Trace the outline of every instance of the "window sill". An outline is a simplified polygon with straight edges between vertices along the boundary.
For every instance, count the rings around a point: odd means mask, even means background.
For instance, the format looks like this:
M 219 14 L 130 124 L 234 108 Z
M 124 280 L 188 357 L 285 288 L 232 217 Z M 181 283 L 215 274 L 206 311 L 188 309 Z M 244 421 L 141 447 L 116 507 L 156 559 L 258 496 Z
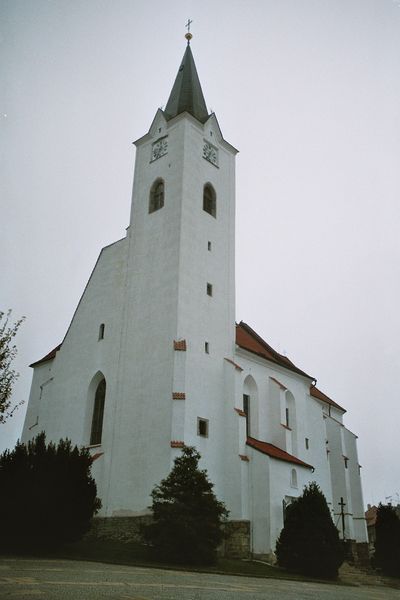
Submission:
M 281 426 L 286 429 L 290 431 L 292 431 L 292 428 L 286 425 L 281 423 Z
M 100 443 L 98 444 L 94 444 L 85 446 L 85 448 L 90 449 L 94 448 L 98 448 L 101 447 L 102 444 Z

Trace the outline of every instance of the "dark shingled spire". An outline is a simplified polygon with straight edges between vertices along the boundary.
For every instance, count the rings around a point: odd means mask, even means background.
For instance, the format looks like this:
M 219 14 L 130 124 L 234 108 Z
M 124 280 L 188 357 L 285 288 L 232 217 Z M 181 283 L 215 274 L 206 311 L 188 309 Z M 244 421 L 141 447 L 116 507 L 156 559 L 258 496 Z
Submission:
M 195 64 L 189 43 L 188 42 L 183 58 L 164 112 L 166 119 L 169 120 L 181 113 L 186 111 L 203 123 L 207 120 L 209 116 L 197 72 Z

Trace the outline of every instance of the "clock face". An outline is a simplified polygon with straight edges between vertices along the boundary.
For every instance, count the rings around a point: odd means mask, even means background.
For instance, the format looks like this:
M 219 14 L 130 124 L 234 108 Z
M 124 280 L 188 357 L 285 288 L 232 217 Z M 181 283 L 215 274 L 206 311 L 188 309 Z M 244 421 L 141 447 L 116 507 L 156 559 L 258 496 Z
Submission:
M 153 161 L 158 159 L 166 154 L 167 154 L 168 148 L 168 141 L 166 137 L 164 137 L 160 139 L 153 143 L 152 148 L 152 153 L 151 160 Z
M 203 158 L 204 158 L 213 164 L 213 165 L 218 166 L 218 150 L 211 144 L 207 141 L 205 141 L 203 148 Z

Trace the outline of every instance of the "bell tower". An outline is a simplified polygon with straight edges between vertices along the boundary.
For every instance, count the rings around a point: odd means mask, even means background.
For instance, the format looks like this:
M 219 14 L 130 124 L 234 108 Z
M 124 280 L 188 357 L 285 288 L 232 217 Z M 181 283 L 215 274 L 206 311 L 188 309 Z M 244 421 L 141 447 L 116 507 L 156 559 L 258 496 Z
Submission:
M 113 462 L 124 459 L 123 453 L 128 453 L 135 465 L 124 480 L 117 469 L 111 468 L 111 484 L 121 489 L 121 498 L 131 498 L 136 511 L 148 507 L 150 490 L 169 472 L 173 459 L 183 444 L 196 446 L 217 489 L 222 486 L 223 463 L 218 461 L 223 452 L 224 408 L 224 358 L 233 356 L 235 341 L 234 229 L 235 225 L 235 157 L 237 150 L 224 140 L 215 114 L 208 113 L 190 45 L 191 34 L 187 33 L 186 49 L 165 109 L 157 111 L 148 133 L 136 141 L 136 154 L 130 226 L 128 232 L 127 277 L 122 349 L 121 398 L 117 411 Z M 109 515 L 119 506 L 114 503 L 106 509 Z

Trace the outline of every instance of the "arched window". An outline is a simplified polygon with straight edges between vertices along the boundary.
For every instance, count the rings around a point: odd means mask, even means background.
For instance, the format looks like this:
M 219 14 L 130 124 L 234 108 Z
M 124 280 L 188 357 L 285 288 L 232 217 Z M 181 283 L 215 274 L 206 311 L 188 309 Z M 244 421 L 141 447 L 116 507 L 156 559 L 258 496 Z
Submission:
M 90 440 L 90 445 L 101 444 L 103 422 L 104 408 L 106 389 L 106 382 L 104 378 L 99 382 L 96 390 L 95 395 L 92 419 L 91 433 Z
M 204 187 L 203 192 L 203 210 L 208 213 L 214 217 L 216 217 L 216 194 L 214 189 L 211 184 L 207 183 Z
M 297 455 L 297 427 L 296 406 L 295 399 L 292 393 L 288 389 L 285 392 L 285 404 L 284 409 L 283 424 L 287 426 L 286 447 L 286 451 L 292 454 Z
M 149 208 L 149 213 L 155 212 L 160 209 L 164 206 L 164 181 L 158 178 L 153 184 L 150 191 Z
M 258 415 L 258 392 L 257 385 L 252 376 L 248 375 L 245 380 L 243 386 L 243 410 L 246 416 L 246 433 L 247 437 L 258 438 L 259 431 L 258 428 L 259 424 Z

